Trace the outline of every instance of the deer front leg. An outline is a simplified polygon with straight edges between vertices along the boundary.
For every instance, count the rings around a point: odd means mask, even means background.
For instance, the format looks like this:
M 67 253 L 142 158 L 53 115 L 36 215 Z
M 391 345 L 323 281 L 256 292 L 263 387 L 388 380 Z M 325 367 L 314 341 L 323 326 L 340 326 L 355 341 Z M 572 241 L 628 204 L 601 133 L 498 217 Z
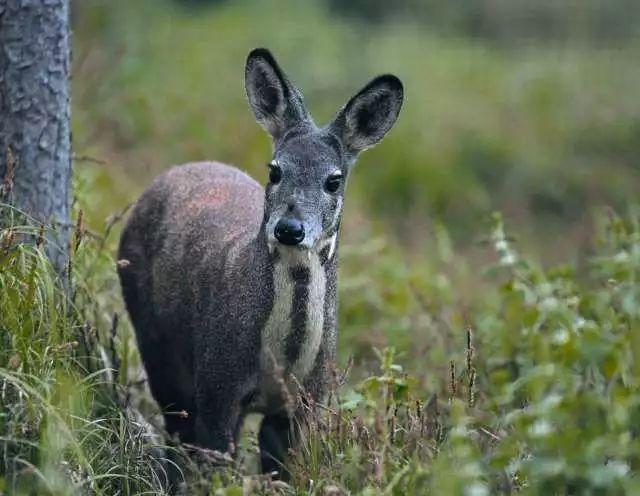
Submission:
M 287 413 L 283 412 L 278 414 L 267 415 L 263 418 L 259 433 L 259 440 L 261 464 L 263 473 L 271 474 L 275 473 L 281 478 L 285 480 L 289 480 L 289 473 L 284 464 L 285 458 L 292 443 L 292 439 L 293 433 L 291 427 L 291 422 Z
M 301 438 L 301 431 L 308 427 L 308 414 L 312 414 L 313 403 L 324 401 L 326 394 L 330 363 L 326 359 L 328 354 L 322 345 L 315 362 L 314 367 L 302 390 L 302 397 L 298 399 L 299 403 L 293 415 L 285 410 L 277 413 L 266 415 L 262 422 L 259 434 L 259 441 L 262 469 L 263 473 L 276 473 L 276 476 L 284 480 L 290 480 L 290 473 L 285 463 L 290 448 L 296 444 Z
M 236 443 L 235 433 L 240 414 L 239 408 L 232 407 L 230 408 L 226 407 L 213 411 L 200 411 L 198 412 L 195 424 L 197 443 L 202 447 L 218 451 L 222 453 L 227 452 L 234 455 Z
M 234 454 L 236 449 L 238 432 L 244 412 L 243 410 L 247 399 L 255 389 L 255 377 L 247 379 L 240 371 L 231 367 L 223 366 L 224 367 L 209 368 L 206 374 L 196 371 L 196 397 L 197 413 L 195 424 L 196 442 L 203 447 L 229 453 Z

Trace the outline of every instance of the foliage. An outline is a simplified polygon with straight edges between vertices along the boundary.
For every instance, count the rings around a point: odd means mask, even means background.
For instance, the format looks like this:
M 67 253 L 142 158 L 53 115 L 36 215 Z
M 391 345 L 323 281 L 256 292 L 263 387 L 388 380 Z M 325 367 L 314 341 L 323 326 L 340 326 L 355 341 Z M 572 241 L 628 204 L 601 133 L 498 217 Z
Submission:
M 24 494 L 36 487 L 39 494 L 132 494 L 161 492 L 171 460 L 180 461 L 190 485 L 216 494 L 292 492 L 319 494 L 450 494 L 473 495 L 520 492 L 527 494 L 633 494 L 640 489 L 637 473 L 640 461 L 640 355 L 640 208 L 623 218 L 609 211 L 598 218 L 600 243 L 585 272 L 578 275 L 570 265 L 544 270 L 522 258 L 504 232 L 500 216 L 494 215 L 489 239 L 498 259 L 484 271 L 489 283 L 466 314 L 468 329 L 450 327 L 446 339 L 458 347 L 419 363 L 409 351 L 424 335 L 420 328 L 408 328 L 409 343 L 355 356 L 354 372 L 338 372 L 331 398 L 325 406 L 310 407 L 302 438 L 291 454 L 293 480 L 290 486 L 263 477 L 247 475 L 248 465 L 244 458 L 217 469 L 160 440 L 123 397 L 123 391 L 132 391 L 127 368 L 135 368 L 137 360 L 128 325 L 114 323 L 112 311 L 120 306 L 109 243 L 77 223 L 70 300 L 60 288 L 39 244 L 17 244 L 17 233 L 31 230 L 16 223 L 2 230 L 0 312 L 1 452 L 0 487 L 11 494 Z M 422 323 L 446 314 L 446 303 L 431 307 L 421 302 Z M 389 284 L 412 285 L 413 274 L 386 274 Z M 409 297 L 419 299 L 424 295 L 418 287 Z M 407 361 L 410 373 L 400 364 Z
M 101 241 L 91 240 L 83 225 L 81 213 L 76 229 L 72 262 L 62 282 L 45 256 L 45 228 L 35 225 L 25 214 L 6 204 L 0 204 L 0 216 L 3 220 L 0 238 L 0 450 L 0 493 L 23 494 L 135 494 L 146 491 L 158 491 L 166 477 L 166 463 L 152 451 L 162 448 L 150 436 L 144 423 L 128 415 L 125 403 L 119 400 L 118 392 L 122 386 L 111 361 L 123 362 L 126 358 L 126 347 L 107 349 L 104 340 L 106 332 L 115 333 L 117 322 L 105 314 L 108 308 L 99 302 L 106 297 L 114 299 L 115 284 L 111 258 Z M 36 243 L 24 243 L 30 236 Z M 110 287 L 111 293 L 104 295 L 106 287 Z
M 591 260 L 588 274 L 576 275 L 570 266 L 543 271 L 519 257 L 504 234 L 500 216 L 494 217 L 491 241 L 500 259 L 490 272 L 498 271 L 505 280 L 480 311 L 473 312 L 464 355 L 451 363 L 448 387 L 433 391 L 429 401 L 394 362 L 393 348 L 387 348 L 381 356 L 381 375 L 369 377 L 339 402 L 331 415 L 311 420 L 311 438 L 297 456 L 303 484 L 318 483 L 355 492 L 406 494 L 488 494 L 522 492 L 529 494 L 634 494 L 639 490 L 640 444 L 637 427 L 640 413 L 639 325 L 640 211 L 636 208 L 626 220 L 610 212 L 608 219 L 602 221 L 600 250 Z

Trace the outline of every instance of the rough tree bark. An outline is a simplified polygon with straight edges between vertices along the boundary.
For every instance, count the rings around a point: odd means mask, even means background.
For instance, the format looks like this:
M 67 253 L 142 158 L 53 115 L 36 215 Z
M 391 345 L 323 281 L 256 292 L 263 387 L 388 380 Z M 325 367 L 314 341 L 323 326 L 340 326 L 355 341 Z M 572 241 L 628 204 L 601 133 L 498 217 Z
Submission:
M 59 227 L 48 235 L 47 252 L 54 265 L 60 272 L 65 267 L 68 255 L 72 164 L 70 139 L 70 93 L 69 89 L 70 59 L 69 0 L 0 0 L 0 180 L 12 180 L 11 194 L 14 204 L 27 212 L 41 222 Z

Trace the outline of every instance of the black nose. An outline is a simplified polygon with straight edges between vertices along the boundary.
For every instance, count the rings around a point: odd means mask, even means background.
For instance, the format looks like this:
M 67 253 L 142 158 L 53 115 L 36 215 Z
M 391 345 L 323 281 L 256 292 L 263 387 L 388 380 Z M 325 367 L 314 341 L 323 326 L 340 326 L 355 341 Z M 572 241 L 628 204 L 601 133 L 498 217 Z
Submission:
M 302 242 L 305 236 L 304 226 L 301 222 L 295 219 L 287 218 L 281 218 L 276 225 L 274 231 L 274 235 L 279 242 L 286 245 L 296 245 Z

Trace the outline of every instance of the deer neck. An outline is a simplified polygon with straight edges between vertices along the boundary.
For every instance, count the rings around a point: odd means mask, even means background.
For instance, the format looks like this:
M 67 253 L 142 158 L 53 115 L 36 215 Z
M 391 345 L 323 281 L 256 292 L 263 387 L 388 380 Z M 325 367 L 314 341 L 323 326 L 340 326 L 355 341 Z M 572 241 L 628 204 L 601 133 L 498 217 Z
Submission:
M 272 255 L 273 304 L 262 333 L 262 359 L 263 368 L 283 372 L 287 375 L 293 375 L 301 383 L 305 380 L 314 365 L 323 337 L 328 280 L 327 266 L 332 260 L 327 256 L 335 257 L 335 237 L 325 242 L 320 251 L 310 251 L 287 247 L 278 247 Z

